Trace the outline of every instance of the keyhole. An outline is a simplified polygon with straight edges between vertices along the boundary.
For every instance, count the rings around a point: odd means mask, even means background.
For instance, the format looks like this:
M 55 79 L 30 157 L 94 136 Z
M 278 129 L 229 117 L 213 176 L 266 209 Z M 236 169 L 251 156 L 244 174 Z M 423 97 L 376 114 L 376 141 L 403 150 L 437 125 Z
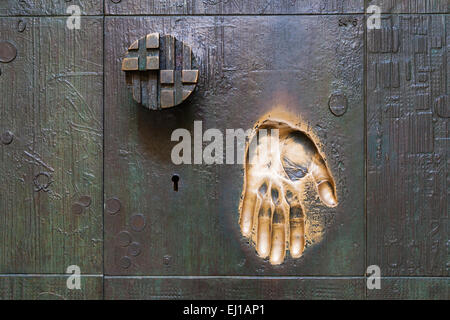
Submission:
M 179 177 L 177 174 L 175 174 L 173 175 L 171 181 L 172 179 L 174 191 L 178 191 L 178 183 L 180 178 Z

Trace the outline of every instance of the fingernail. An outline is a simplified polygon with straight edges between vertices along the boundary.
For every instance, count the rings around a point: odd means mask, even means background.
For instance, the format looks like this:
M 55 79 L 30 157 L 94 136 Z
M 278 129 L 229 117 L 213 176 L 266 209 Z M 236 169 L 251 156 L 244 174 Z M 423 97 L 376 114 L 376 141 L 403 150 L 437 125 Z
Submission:
M 318 187 L 318 192 L 321 199 L 327 206 L 333 207 L 337 205 L 337 201 L 332 187 L 330 183 L 326 181 L 327 182 L 322 182 Z

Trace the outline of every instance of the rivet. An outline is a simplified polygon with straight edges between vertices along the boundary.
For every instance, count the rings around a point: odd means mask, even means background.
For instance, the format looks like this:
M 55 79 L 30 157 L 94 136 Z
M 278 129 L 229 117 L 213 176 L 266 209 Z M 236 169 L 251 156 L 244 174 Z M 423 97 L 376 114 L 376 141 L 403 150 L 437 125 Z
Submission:
M 132 239 L 131 238 L 131 234 L 127 231 L 121 231 L 117 236 L 117 241 L 119 246 L 126 247 L 130 245 Z
M 89 207 L 91 203 L 91 197 L 87 195 L 84 195 L 79 198 L 78 203 L 85 207 Z
M 345 95 L 341 93 L 334 93 L 330 96 L 328 104 L 330 111 L 336 116 L 342 116 L 347 110 L 347 99 Z
M 6 145 L 8 145 L 12 143 L 14 137 L 13 133 L 9 131 L 6 131 L 2 134 L 1 139 L 2 143 Z
M 72 206 L 72 213 L 76 215 L 81 215 L 83 212 L 83 207 L 82 205 L 78 203 L 74 203 Z
M 7 41 L 0 41 L 0 62 L 7 63 L 11 62 L 12 61 L 16 58 L 17 54 L 17 50 L 15 46 L 11 43 Z
M 146 223 L 145 221 L 145 217 L 141 214 L 136 214 L 131 217 L 130 222 L 131 227 L 134 231 L 138 232 L 142 231 L 145 227 Z
M 116 198 L 111 198 L 106 201 L 106 209 L 108 213 L 112 215 L 116 214 L 120 211 L 121 207 L 121 202 Z
M 136 242 L 132 242 L 128 248 L 128 254 L 132 256 L 136 256 L 140 255 L 141 251 L 141 248 L 140 243 Z
M 163 264 L 167 266 L 169 265 L 172 257 L 169 255 L 165 255 L 163 258 Z
M 17 25 L 18 31 L 19 32 L 21 33 L 25 31 L 27 25 L 25 21 L 23 20 L 19 20 Z
M 125 256 L 121 258 L 119 263 L 122 268 L 124 269 L 128 269 L 131 265 L 131 261 L 130 257 L 126 256 Z

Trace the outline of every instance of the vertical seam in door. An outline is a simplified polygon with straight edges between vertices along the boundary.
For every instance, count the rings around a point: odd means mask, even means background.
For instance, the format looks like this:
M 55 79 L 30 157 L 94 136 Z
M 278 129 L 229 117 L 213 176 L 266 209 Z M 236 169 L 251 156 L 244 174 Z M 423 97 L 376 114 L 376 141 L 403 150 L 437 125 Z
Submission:
M 363 78 L 364 88 L 363 92 L 364 110 L 364 174 L 364 225 L 365 234 L 364 238 L 365 244 L 364 261 L 365 259 L 363 274 L 365 282 L 364 284 L 365 300 L 368 300 L 367 281 L 368 252 L 368 205 L 367 200 L 368 178 L 368 156 L 367 152 L 368 148 L 367 115 L 368 111 L 367 96 L 367 81 L 368 77 L 367 72 L 367 63 L 368 59 L 367 48 L 367 16 L 366 9 L 368 4 L 367 0 L 364 1 L 363 30 L 364 48 L 363 63 Z
M 102 218 L 102 231 L 103 235 L 102 248 L 102 300 L 105 300 L 105 245 L 105 217 L 104 213 L 105 187 L 105 59 L 105 0 L 103 0 L 102 21 L 102 43 L 103 41 L 102 54 L 103 61 L 102 70 L 103 68 L 102 83 L 103 90 L 102 99 L 102 114 L 103 127 L 102 129 L 103 133 L 102 163 Z

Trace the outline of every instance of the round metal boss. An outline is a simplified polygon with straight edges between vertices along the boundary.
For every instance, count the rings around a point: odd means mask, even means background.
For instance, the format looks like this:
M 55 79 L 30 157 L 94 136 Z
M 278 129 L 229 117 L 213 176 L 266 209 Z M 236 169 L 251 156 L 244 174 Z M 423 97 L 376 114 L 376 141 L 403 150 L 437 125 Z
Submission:
M 17 54 L 17 50 L 15 46 L 11 43 L 7 41 L 0 41 L 0 62 L 4 63 L 8 63 L 12 61 L 16 58 Z
M 128 86 L 132 91 L 133 99 L 137 102 L 152 110 L 158 110 L 175 106 L 184 101 L 193 91 L 197 85 L 199 71 L 192 53 L 190 46 L 170 35 L 159 36 L 159 33 L 152 33 L 136 41 L 129 47 L 127 55 L 122 62 L 122 70 L 126 72 L 126 81 Z

